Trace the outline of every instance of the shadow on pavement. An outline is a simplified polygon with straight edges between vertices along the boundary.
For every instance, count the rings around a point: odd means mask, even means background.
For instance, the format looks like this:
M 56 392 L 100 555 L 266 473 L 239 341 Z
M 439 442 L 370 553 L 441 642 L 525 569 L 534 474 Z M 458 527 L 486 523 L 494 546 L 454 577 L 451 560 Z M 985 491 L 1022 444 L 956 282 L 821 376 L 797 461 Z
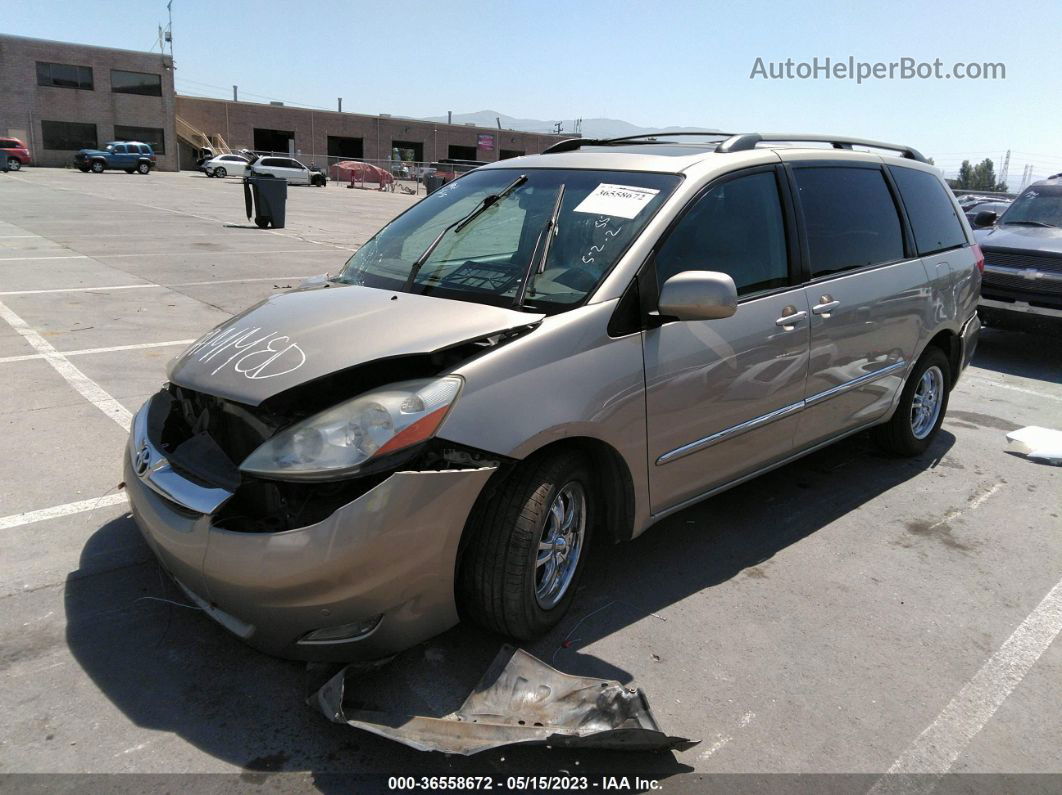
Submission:
M 349 789 L 351 775 L 382 773 L 392 775 L 565 775 L 633 775 L 660 780 L 692 769 L 672 754 L 508 747 L 466 757 L 420 752 L 328 721 L 304 702 L 309 687 L 320 682 L 320 672 L 308 672 L 304 664 L 275 659 L 250 649 L 188 604 L 153 561 L 101 573 L 91 572 L 99 552 L 119 546 L 145 546 L 131 518 L 119 518 L 101 527 L 82 549 L 80 570 L 68 576 L 65 591 L 68 645 L 81 666 L 105 695 L 135 724 L 152 730 L 172 732 L 205 753 L 242 769 L 253 782 L 279 771 L 310 771 L 321 790 Z M 631 674 L 580 649 L 693 594 L 707 590 L 764 561 L 857 507 L 938 463 L 955 441 L 945 430 L 926 454 L 916 459 L 893 459 L 877 453 L 865 435 L 855 436 L 671 517 L 630 544 L 599 549 L 572 612 L 554 632 L 525 648 L 566 673 L 631 681 Z M 437 638 L 399 655 L 386 670 L 410 684 L 409 698 L 427 714 L 443 715 L 465 699 L 505 640 L 463 624 Z M 642 680 L 650 701 L 671 697 Z M 360 784 L 359 792 L 384 786 L 386 778 Z
M 987 328 L 983 328 L 979 336 L 978 344 L 972 363 L 977 367 L 1002 373 L 1054 383 L 1062 383 L 1062 334 L 1048 338 L 1044 338 L 1034 333 Z

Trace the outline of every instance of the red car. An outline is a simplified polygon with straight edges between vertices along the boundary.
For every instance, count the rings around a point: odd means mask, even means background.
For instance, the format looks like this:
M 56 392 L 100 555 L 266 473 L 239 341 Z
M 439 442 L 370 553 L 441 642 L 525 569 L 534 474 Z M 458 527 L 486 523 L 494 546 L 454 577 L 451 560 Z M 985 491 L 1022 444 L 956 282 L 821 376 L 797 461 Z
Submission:
M 17 172 L 23 165 L 28 165 L 31 161 L 31 156 L 28 148 L 20 139 L 8 137 L 0 137 L 0 157 L 6 158 L 9 169 Z

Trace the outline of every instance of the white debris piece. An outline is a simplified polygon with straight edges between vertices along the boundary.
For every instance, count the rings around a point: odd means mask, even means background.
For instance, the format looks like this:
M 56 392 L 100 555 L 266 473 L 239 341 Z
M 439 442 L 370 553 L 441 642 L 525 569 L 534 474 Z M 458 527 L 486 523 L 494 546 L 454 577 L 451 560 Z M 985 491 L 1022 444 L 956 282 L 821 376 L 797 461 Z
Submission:
M 1007 434 L 1007 440 L 1012 445 L 1015 452 L 1025 454 L 1028 458 L 1056 465 L 1062 465 L 1062 431 L 1055 430 L 1034 426 L 1028 426 Z

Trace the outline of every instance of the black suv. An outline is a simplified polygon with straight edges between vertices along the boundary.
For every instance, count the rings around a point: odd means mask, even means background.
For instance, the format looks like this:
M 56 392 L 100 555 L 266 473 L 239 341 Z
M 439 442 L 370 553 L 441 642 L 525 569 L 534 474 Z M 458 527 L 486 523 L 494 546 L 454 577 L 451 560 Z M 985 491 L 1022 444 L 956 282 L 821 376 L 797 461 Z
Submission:
M 985 257 L 979 314 L 987 325 L 1005 328 L 1051 327 L 1056 330 L 1062 329 L 1062 174 L 1057 174 L 1025 189 L 997 220 L 995 212 L 980 212 L 975 219 L 976 227 L 996 225 L 990 229 L 974 231 Z

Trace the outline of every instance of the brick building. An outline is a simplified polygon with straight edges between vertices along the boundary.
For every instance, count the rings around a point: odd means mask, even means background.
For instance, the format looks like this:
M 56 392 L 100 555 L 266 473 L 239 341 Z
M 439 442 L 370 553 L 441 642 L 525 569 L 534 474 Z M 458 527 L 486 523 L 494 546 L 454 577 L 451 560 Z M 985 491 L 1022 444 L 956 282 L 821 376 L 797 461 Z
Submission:
M 111 140 L 139 140 L 152 144 L 158 157 L 158 167 L 167 170 L 176 169 L 175 102 L 172 62 L 167 55 L 0 35 L 0 134 L 21 138 L 30 148 L 34 164 L 49 166 L 69 165 L 76 149 L 100 146 Z
M 556 141 L 571 137 L 456 124 L 435 123 L 402 117 L 316 110 L 269 104 L 177 96 L 177 117 L 212 140 L 219 135 L 233 149 L 247 148 L 259 151 L 289 152 L 289 140 L 297 154 L 307 161 L 316 157 L 322 163 L 325 156 L 370 160 L 390 158 L 394 149 L 399 149 L 407 160 L 426 161 L 450 158 L 490 161 L 526 154 L 538 153 Z M 186 168 L 193 154 L 191 147 L 182 154 L 182 165 Z
M 450 158 L 490 161 L 539 152 L 564 136 L 422 121 L 413 119 L 316 110 L 288 106 L 179 96 L 175 93 L 171 58 L 165 55 L 4 35 L 0 35 L 0 136 L 18 137 L 28 144 L 35 165 L 68 166 L 76 149 L 99 147 L 112 140 L 140 140 L 154 146 L 161 171 L 193 167 L 203 136 L 234 148 L 288 152 L 290 146 L 305 159 L 324 163 L 325 158 L 388 159 L 397 148 L 404 160 L 427 161 Z

